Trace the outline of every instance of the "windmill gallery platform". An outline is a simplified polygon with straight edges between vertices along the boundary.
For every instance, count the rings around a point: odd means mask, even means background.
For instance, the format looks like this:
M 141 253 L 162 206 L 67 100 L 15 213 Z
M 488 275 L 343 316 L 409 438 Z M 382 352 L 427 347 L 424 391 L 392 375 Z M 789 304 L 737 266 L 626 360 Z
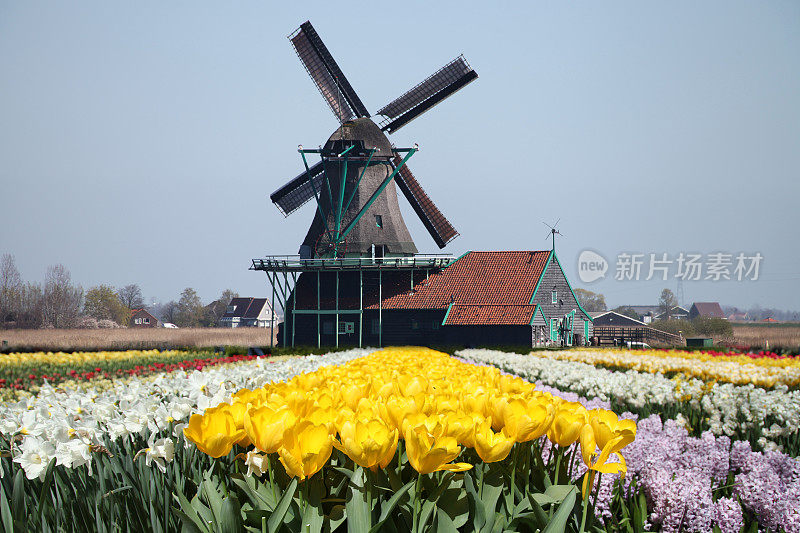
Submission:
M 274 308 L 276 297 L 284 312 L 284 321 L 279 327 L 278 339 L 283 346 L 310 345 L 322 346 L 447 345 L 489 346 L 504 345 L 585 344 L 593 332 L 591 319 L 576 300 L 554 250 L 469 252 L 461 256 L 419 254 L 400 212 L 397 191 L 398 187 L 440 250 L 459 235 L 412 174 L 407 163 L 419 148 L 397 148 L 386 137 L 478 78 L 475 72 L 461 55 L 378 111 L 375 122 L 311 24 L 305 21 L 289 38 L 300 60 L 340 124 L 320 149 L 298 149 L 305 170 L 269 196 L 285 217 L 313 199 L 316 206 L 314 217 L 297 256 L 271 256 L 253 260 L 250 269 L 267 273 Z

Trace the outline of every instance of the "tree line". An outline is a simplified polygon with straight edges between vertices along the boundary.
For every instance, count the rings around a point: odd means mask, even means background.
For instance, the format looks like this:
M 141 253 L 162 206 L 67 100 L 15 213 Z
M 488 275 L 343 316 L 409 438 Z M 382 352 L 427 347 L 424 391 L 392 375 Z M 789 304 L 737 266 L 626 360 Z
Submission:
M 51 328 L 61 329 L 76 328 L 90 329 L 128 327 L 133 310 L 146 309 L 163 323 L 171 323 L 181 327 L 213 327 L 219 325 L 219 321 L 231 299 L 239 296 L 231 289 L 224 290 L 218 299 L 205 306 L 194 288 L 185 288 L 178 299 L 146 306 L 140 285 L 131 284 L 118 288 L 103 284 L 93 286 L 86 290 L 72 281 L 70 271 L 61 264 L 48 266 L 43 283 L 25 282 L 17 269 L 14 255 L 4 254 L 0 259 L 0 328 L 7 329 L 15 328 L 26 329 Z

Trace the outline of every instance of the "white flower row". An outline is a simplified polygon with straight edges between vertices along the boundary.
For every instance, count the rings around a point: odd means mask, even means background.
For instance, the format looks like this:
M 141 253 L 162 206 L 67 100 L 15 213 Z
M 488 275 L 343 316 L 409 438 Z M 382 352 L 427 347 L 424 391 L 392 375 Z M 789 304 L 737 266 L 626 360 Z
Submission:
M 639 408 L 649 405 L 659 406 L 685 402 L 708 413 L 710 429 L 716 435 L 733 435 L 738 431 L 759 428 L 767 439 L 788 435 L 800 428 L 800 391 L 790 390 L 784 385 L 778 385 L 770 391 L 751 385 L 706 382 L 699 379 L 669 379 L 658 373 L 654 374 L 635 371 L 612 371 L 584 363 L 481 349 L 470 349 L 457 352 L 459 356 L 476 363 L 493 365 L 507 372 L 563 390 L 577 393 L 586 397 L 622 401 Z
M 21 465 L 30 479 L 44 475 L 47 464 L 55 456 L 58 465 L 74 467 L 90 463 L 92 446 L 101 445 L 106 436 L 112 440 L 132 435 L 161 432 L 173 422 L 183 421 L 193 414 L 230 400 L 233 393 L 243 388 L 259 388 L 270 382 L 285 381 L 298 374 L 315 370 L 323 365 L 337 365 L 369 353 L 369 349 L 356 349 L 320 356 L 294 357 L 274 362 L 266 358 L 190 372 L 178 371 L 162 374 L 154 378 L 120 380 L 111 388 L 101 391 L 84 387 L 67 388 L 44 386 L 37 395 L 12 404 L 0 404 L 0 433 L 8 439 L 16 434 L 21 443 L 13 446 L 14 461 Z M 172 455 L 172 439 L 154 440 L 152 438 L 145 455 L 148 463 L 155 460 L 158 466 L 159 453 Z
M 595 365 L 610 366 L 652 373 L 663 372 L 681 373 L 689 376 L 707 380 L 717 380 L 741 385 L 750 384 L 765 387 L 773 387 L 780 382 L 790 386 L 800 383 L 800 366 L 795 366 L 794 362 L 787 364 L 787 360 L 753 359 L 745 357 L 722 357 L 703 354 L 660 350 L 640 350 L 632 351 L 620 349 L 577 349 L 540 352 L 532 353 L 535 357 L 580 362 Z

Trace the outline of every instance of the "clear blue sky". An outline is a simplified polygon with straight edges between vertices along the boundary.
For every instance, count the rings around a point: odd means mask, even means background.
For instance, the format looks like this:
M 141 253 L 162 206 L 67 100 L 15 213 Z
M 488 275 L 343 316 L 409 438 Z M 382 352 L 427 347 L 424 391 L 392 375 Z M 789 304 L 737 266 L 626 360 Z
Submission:
M 372 3 L 359 9 L 349 3 L 181 2 L 0 2 L 0 253 L 13 252 L 25 280 L 41 281 L 48 264 L 63 263 L 81 285 L 140 283 L 148 300 L 176 299 L 183 288 L 194 287 L 207 302 L 229 287 L 244 295 L 266 295 L 265 276 L 247 270 L 251 258 L 271 253 L 296 253 L 314 213 L 311 203 L 285 220 L 267 196 L 302 168 L 295 146 L 323 143 L 337 123 L 296 58 L 286 36 L 309 18 L 369 109 L 373 112 L 463 51 L 481 78 L 392 137 L 397 144 L 419 143 L 423 150 L 410 161 L 416 176 L 462 235 L 444 251 L 548 248 L 543 223 L 561 218 L 558 254 L 577 287 L 576 258 L 585 247 L 597 250 L 613 262 L 619 252 L 760 252 L 764 257 L 759 282 L 686 282 L 686 301 L 716 300 L 729 304 L 800 308 L 800 256 L 797 215 L 800 192 L 800 5 L 797 1 L 425 3 Z M 610 304 L 655 302 L 664 285 L 675 290 L 675 282 L 605 280 L 585 287 L 605 293 Z M 406 221 L 421 251 L 439 251 L 405 203 Z

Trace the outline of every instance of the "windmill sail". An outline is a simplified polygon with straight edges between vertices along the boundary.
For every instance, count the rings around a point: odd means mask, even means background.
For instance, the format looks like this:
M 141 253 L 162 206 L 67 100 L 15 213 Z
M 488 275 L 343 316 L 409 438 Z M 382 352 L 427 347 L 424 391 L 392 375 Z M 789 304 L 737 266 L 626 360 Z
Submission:
M 395 178 L 396 183 L 407 199 L 429 233 L 440 249 L 445 247 L 447 243 L 456 238 L 459 234 L 428 196 L 411 172 L 407 165 L 403 165 Z M 393 161 L 395 167 L 400 164 L 400 157 L 395 157 Z
M 380 109 L 378 113 L 386 118 L 381 124 L 382 131 L 394 132 L 415 118 L 442 101 L 477 78 L 477 74 L 461 55 L 449 63 L 404 94 Z
M 293 34 L 289 38 L 297 54 L 307 71 L 331 109 L 341 123 L 356 117 L 368 117 L 369 113 L 353 89 L 328 50 L 311 24 L 307 21 Z
M 304 172 L 270 195 L 271 200 L 286 217 L 314 197 L 314 189 L 320 193 L 324 175 L 324 167 L 321 161 L 309 168 L 309 173 Z M 309 174 L 314 182 L 313 189 L 309 181 Z

